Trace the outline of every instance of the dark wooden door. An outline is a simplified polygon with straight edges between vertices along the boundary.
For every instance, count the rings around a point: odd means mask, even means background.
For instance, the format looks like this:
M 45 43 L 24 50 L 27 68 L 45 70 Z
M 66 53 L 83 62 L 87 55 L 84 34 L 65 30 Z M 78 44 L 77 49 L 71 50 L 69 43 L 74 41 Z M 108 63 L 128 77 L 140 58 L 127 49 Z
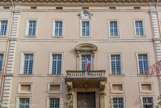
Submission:
M 95 93 L 77 93 L 77 108 L 95 108 Z

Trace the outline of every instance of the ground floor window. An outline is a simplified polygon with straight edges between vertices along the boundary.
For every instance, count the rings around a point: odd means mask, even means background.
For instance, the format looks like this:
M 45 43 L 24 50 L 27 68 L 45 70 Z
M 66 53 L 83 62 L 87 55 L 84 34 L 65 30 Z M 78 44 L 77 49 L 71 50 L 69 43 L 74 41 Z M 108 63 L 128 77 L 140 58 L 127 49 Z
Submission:
M 113 108 L 124 108 L 124 105 L 123 98 L 119 98 L 115 97 L 117 98 L 113 98 Z
M 142 99 L 143 103 L 143 108 L 153 108 L 153 98 L 151 97 L 143 97 L 143 101 Z
M 59 98 L 50 98 L 50 107 L 48 108 L 59 108 L 60 107 L 60 103 Z
M 20 101 L 19 106 L 20 104 L 19 108 L 29 108 L 29 103 L 30 99 L 28 98 L 20 98 Z

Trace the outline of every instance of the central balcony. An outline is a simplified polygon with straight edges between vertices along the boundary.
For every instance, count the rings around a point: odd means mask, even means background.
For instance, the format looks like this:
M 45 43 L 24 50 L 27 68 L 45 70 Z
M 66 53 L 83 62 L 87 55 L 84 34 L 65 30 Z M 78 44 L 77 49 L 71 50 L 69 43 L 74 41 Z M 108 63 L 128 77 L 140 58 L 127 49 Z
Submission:
M 107 78 L 105 74 L 105 70 L 99 70 L 85 71 L 69 70 L 67 71 L 67 75 L 65 79 L 65 80 L 68 86 L 68 88 L 72 88 L 70 87 L 77 88 L 95 88 L 99 87 L 98 88 L 106 82 Z

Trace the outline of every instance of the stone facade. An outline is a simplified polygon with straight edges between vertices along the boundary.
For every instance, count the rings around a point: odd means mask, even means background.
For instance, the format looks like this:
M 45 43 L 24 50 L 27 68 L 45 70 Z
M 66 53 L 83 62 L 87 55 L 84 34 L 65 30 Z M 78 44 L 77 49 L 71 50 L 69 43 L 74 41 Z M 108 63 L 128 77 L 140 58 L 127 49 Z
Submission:
M 142 101 L 146 98 L 152 99 L 151 103 L 153 107 L 156 107 L 158 102 L 157 98 L 160 94 L 161 90 L 160 86 L 161 78 L 160 73 L 156 73 L 152 75 L 147 75 L 143 71 L 142 75 L 140 68 L 139 55 L 146 55 L 148 68 L 149 67 L 161 60 L 161 40 L 160 36 L 161 30 L 160 24 L 161 12 L 160 2 L 153 0 L 146 1 L 142 0 L 129 1 L 123 0 L 112 1 L 104 0 L 69 0 L 18 0 L 12 1 L 4 0 L 0 2 L 0 29 L 2 32 L 2 22 L 7 21 L 6 35 L 0 35 L 0 54 L 3 55 L 3 60 L 1 84 L 1 108 L 20 108 L 20 104 L 21 99 L 29 99 L 29 108 L 47 108 L 51 107 L 51 99 L 59 99 L 59 108 L 79 108 L 84 104 L 83 108 L 89 108 L 86 106 L 90 105 L 94 108 L 115 108 L 114 105 L 121 105 L 125 108 L 145 108 L 146 104 Z M 29 55 L 33 55 L 33 66 L 31 74 L 24 74 L 25 64 L 25 54 Z M 54 59 L 52 55 L 61 56 L 60 74 L 54 71 L 53 70 Z M 83 57 L 86 57 L 90 55 L 90 70 L 82 70 L 83 66 Z M 35 21 L 35 36 L 29 36 L 28 34 L 30 22 Z M 142 23 L 143 35 L 137 35 L 136 24 L 137 21 Z M 119 70 L 113 72 L 112 61 L 112 57 L 120 57 L 119 62 L 115 60 L 117 66 L 113 68 L 118 69 L 118 62 L 119 64 Z M 88 29 L 83 27 L 83 22 L 88 22 L 85 24 L 89 24 L 89 34 L 85 37 L 81 29 Z M 117 23 L 117 36 L 112 36 L 111 31 L 112 27 L 111 23 Z M 61 36 L 56 35 L 56 22 L 61 22 Z M 121 99 L 120 103 L 115 102 L 115 99 Z M 149 69 L 149 74 L 152 72 Z M 92 95 L 95 97 L 91 99 Z

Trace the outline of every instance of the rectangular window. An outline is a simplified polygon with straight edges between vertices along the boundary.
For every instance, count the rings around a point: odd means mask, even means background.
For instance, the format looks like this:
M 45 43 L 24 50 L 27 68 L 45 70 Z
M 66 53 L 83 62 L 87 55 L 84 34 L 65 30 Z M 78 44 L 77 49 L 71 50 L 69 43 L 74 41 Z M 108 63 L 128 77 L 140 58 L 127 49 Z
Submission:
M 89 70 L 91 70 L 91 55 L 82 55 L 81 60 L 82 58 L 81 62 L 82 66 L 82 70 L 84 71 Z M 88 64 L 89 64 L 89 65 L 88 66 Z
M 90 34 L 90 22 L 88 21 L 82 21 L 82 36 L 89 36 Z
M 62 54 L 53 54 L 52 57 L 52 74 L 61 74 L 62 62 Z
M 136 32 L 136 36 L 144 36 L 143 21 L 135 21 L 135 26 Z
M 112 74 L 118 75 L 116 74 L 121 74 L 121 60 L 120 55 L 111 55 L 111 68 Z
M 118 36 L 118 25 L 117 21 L 110 21 L 110 36 Z
M 3 59 L 4 55 L 2 54 L 0 54 L 0 74 L 1 76 L 1 72 L 3 71 Z
M 19 104 L 19 108 L 29 108 L 29 103 L 30 99 L 28 98 L 20 98 Z
M 113 98 L 113 108 L 124 108 L 124 103 L 123 98 Z
M 33 63 L 34 55 L 32 54 L 25 54 L 24 57 L 24 71 L 23 69 L 24 73 L 25 74 L 32 74 L 33 68 Z
M 63 31 L 62 26 L 63 28 L 62 24 L 63 25 L 62 21 L 55 21 L 55 36 L 62 36 L 62 29 Z
M 140 74 L 145 74 L 149 71 L 147 70 L 148 68 L 148 59 L 147 54 L 139 54 L 138 56 L 139 68 Z
M 36 34 L 36 21 L 32 20 L 27 23 L 29 23 L 28 36 L 35 36 Z
M 50 107 L 48 108 L 59 108 L 60 106 L 60 102 L 58 98 L 50 98 L 50 104 L 49 102 Z
M 6 36 L 7 34 L 7 29 L 8 21 L 7 20 L 3 20 L 2 22 L 1 20 L 1 24 L 0 35 L 2 36 Z
M 153 98 L 151 97 L 143 97 L 143 101 L 142 99 L 143 103 L 143 108 L 153 108 Z

